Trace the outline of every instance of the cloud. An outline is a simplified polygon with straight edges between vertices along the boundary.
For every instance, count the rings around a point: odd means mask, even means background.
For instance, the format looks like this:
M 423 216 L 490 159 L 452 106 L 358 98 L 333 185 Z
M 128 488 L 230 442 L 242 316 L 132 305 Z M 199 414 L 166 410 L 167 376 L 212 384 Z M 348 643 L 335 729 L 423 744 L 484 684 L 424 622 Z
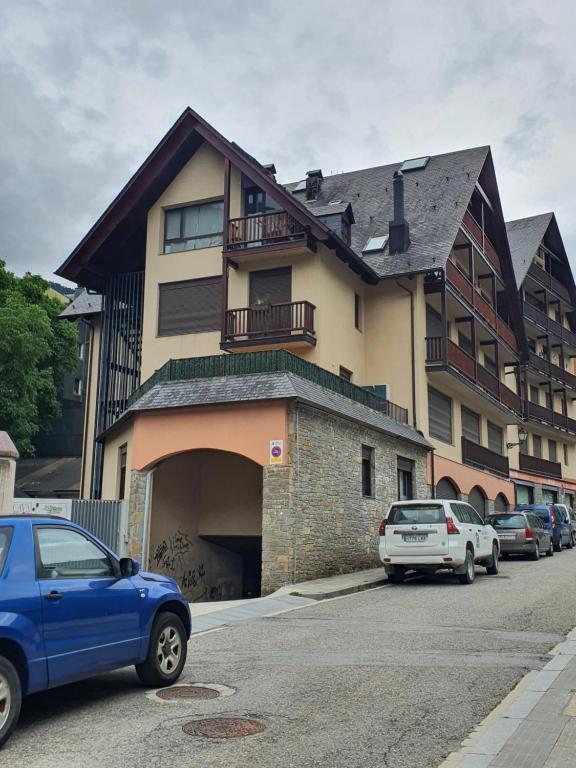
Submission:
M 570 2 L 559 0 L 546 6 L 535 0 L 515 0 L 499 5 L 425 0 L 358 0 L 353 4 L 300 0 L 204 1 L 173 0 L 168 5 L 155 0 L 4 0 L 0 8 L 0 87 L 2 94 L 0 161 L 0 254 L 17 273 L 30 270 L 49 275 L 64 259 L 188 103 L 262 162 L 276 162 L 281 180 L 300 179 L 309 168 L 321 167 L 327 172 L 373 166 L 414 156 L 491 143 L 505 212 L 509 219 L 555 209 L 569 252 L 576 251 L 576 220 L 571 186 L 576 164 L 571 127 L 576 117 L 574 36 L 576 23 Z

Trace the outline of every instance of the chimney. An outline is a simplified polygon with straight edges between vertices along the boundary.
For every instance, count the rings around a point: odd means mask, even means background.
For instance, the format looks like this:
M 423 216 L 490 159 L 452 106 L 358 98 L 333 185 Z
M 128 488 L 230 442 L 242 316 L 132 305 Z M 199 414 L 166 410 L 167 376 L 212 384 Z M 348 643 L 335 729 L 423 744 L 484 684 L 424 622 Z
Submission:
M 409 226 L 404 215 L 404 177 L 401 171 L 395 171 L 393 181 L 393 221 L 389 221 L 389 240 L 388 245 L 390 254 L 404 253 L 410 245 L 409 230 Z
M 307 200 L 316 200 L 320 192 L 323 176 L 322 171 L 319 169 L 307 171 L 306 178 L 306 188 L 305 195 Z

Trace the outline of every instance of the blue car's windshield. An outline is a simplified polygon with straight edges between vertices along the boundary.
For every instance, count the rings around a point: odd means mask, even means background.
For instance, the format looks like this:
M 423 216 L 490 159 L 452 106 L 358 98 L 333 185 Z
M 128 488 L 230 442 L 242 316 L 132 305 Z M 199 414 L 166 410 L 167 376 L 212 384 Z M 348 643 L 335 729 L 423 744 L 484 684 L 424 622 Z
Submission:
M 0 527 L 0 574 L 1 574 L 7 555 L 12 533 L 12 528 L 6 527 Z

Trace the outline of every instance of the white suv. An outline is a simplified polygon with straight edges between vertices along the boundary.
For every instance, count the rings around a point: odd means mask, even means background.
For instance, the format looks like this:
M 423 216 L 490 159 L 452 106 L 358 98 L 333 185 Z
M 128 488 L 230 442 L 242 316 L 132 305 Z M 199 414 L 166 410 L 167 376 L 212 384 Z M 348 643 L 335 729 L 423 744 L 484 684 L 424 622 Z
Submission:
M 485 566 L 488 574 L 493 575 L 498 574 L 499 543 L 497 533 L 491 525 L 485 523 L 473 507 L 463 501 L 429 500 L 396 502 L 391 505 L 387 515 L 380 525 L 379 553 L 390 582 L 401 582 L 407 570 L 434 572 L 440 569 L 450 569 L 457 575 L 461 584 L 471 584 L 475 577 L 475 563 Z

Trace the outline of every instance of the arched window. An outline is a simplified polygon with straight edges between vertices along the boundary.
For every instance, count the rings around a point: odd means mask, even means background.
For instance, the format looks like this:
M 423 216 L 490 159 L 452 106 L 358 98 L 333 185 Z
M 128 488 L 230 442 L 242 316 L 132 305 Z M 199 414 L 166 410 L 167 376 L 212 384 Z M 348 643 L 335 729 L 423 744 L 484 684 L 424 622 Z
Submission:
M 445 477 L 436 484 L 436 498 L 446 500 L 454 500 L 458 499 L 458 491 L 454 483 L 449 478 Z
M 468 501 L 471 506 L 484 518 L 486 513 L 486 497 L 483 490 L 478 486 L 474 486 L 471 490 L 468 496 Z
M 509 505 L 507 498 L 502 493 L 498 493 L 495 499 L 494 508 L 496 512 L 507 512 Z

